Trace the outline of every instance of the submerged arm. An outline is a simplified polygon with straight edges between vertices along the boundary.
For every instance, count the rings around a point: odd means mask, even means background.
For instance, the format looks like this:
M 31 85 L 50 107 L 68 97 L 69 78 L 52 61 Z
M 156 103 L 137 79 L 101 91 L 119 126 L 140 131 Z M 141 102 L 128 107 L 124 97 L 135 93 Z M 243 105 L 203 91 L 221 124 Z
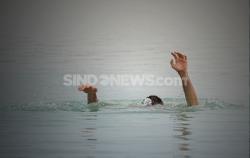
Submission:
M 192 84 L 191 80 L 188 74 L 187 67 L 187 59 L 186 55 L 183 54 L 178 52 L 177 52 L 170 53 L 173 55 L 174 59 L 171 60 L 171 65 L 173 69 L 177 71 L 182 80 L 182 84 L 186 100 L 188 106 L 194 106 L 199 104 L 195 89 L 194 88 Z

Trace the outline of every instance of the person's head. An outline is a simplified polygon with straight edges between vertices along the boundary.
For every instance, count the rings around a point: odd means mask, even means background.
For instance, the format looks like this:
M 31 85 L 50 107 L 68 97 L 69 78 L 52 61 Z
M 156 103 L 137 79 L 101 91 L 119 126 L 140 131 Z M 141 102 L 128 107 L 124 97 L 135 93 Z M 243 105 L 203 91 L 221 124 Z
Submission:
M 163 101 L 161 100 L 162 99 L 155 95 L 151 95 L 149 96 L 144 100 L 143 104 L 146 105 L 157 105 L 158 104 L 163 105 Z

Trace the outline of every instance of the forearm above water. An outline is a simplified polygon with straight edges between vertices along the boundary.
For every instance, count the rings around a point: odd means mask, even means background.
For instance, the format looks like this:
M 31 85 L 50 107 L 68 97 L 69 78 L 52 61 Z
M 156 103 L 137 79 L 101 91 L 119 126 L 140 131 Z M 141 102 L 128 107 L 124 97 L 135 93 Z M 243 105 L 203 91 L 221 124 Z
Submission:
M 195 89 L 187 72 L 183 72 L 179 73 L 179 74 L 182 80 L 182 84 L 186 100 L 188 106 L 194 106 L 199 104 Z

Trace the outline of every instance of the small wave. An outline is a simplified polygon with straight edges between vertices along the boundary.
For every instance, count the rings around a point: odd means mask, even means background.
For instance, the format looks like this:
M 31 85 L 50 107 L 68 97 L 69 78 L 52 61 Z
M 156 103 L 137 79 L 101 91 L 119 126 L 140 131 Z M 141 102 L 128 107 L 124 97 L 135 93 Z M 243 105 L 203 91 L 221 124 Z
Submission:
M 161 112 L 171 112 L 175 111 L 182 112 L 193 112 L 206 109 L 214 110 L 227 108 L 233 109 L 246 108 L 245 106 L 228 103 L 217 99 L 200 99 L 200 105 L 195 107 L 188 107 L 185 102 L 185 99 L 179 98 L 164 98 L 165 105 L 149 106 L 146 107 L 141 104 L 141 100 L 118 100 L 104 101 L 96 103 L 89 104 L 85 104 L 81 101 L 69 101 L 47 102 L 36 102 L 25 104 L 0 105 L 0 111 L 62 111 L 85 112 L 95 112 L 99 111 L 104 112 Z
M 2 111 L 80 111 L 84 112 L 86 108 L 86 104 L 85 106 L 82 102 L 72 101 L 66 101 L 62 102 L 35 102 L 24 104 L 14 104 L 1 106 L 0 109 Z

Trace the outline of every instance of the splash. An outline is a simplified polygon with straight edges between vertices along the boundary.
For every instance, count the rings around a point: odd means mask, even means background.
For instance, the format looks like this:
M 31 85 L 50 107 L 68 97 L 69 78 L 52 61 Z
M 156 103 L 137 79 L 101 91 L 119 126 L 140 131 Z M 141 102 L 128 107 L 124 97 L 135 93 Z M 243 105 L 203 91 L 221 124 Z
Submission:
M 96 103 L 89 104 L 85 104 L 81 101 L 69 101 L 47 102 L 34 102 L 25 104 L 21 104 L 1 105 L 0 107 L 0 111 L 62 111 L 83 112 L 173 112 L 177 111 L 182 112 L 193 112 L 207 109 L 211 110 L 224 109 L 231 109 L 248 108 L 243 105 L 238 105 L 225 102 L 218 99 L 200 99 L 200 105 L 195 107 L 188 107 L 185 102 L 185 99 L 181 98 L 166 98 L 162 100 L 166 103 L 164 105 L 148 106 L 143 106 L 140 100 L 117 100 L 103 101 Z

